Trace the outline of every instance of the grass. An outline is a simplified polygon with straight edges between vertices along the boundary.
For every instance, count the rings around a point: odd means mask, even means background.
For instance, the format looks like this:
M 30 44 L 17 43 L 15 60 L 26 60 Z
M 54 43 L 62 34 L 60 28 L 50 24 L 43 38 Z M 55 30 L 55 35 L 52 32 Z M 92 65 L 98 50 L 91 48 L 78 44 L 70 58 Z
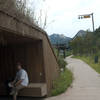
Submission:
M 58 54 L 58 50 L 55 48 L 53 48 L 54 52 L 57 57 Z
M 71 54 L 72 56 L 72 51 L 70 49 L 69 51 L 67 50 L 64 52 L 66 53 L 66 57 L 70 56 Z
M 74 56 L 74 58 L 77 58 L 82 60 L 92 67 L 96 72 L 100 73 L 100 60 L 99 63 L 94 63 L 94 58 L 90 56 L 86 57 L 88 56 Z
M 54 51 L 57 57 L 58 57 L 58 61 L 59 67 L 61 72 L 60 73 L 59 77 L 55 80 L 53 82 L 53 87 L 51 93 L 52 96 L 56 96 L 60 94 L 65 92 L 71 84 L 73 80 L 73 75 L 71 71 L 66 68 L 67 62 L 64 61 L 64 59 L 63 55 L 59 55 L 59 58 L 57 55 L 58 55 L 58 51 L 55 47 L 54 50 Z M 66 56 L 70 55 L 70 52 L 66 52 Z M 62 68 L 63 70 L 62 72 L 61 70 Z
M 72 51 L 71 50 L 65 50 L 65 57 L 67 57 L 69 56 L 72 55 Z M 56 48 L 53 48 L 54 49 L 54 52 L 56 56 L 58 56 L 58 50 Z M 60 56 L 64 57 L 64 55 L 61 55 L 59 54 Z M 59 52 L 60 53 L 60 52 Z
M 59 77 L 53 82 L 53 87 L 51 95 L 54 96 L 56 96 L 60 94 L 65 92 L 71 84 L 73 79 L 73 76 L 71 71 L 66 68 L 64 72 L 61 72 Z
M 67 62 L 65 62 L 63 57 L 59 56 L 61 57 L 58 57 L 58 60 L 59 68 L 65 70 L 66 68 Z

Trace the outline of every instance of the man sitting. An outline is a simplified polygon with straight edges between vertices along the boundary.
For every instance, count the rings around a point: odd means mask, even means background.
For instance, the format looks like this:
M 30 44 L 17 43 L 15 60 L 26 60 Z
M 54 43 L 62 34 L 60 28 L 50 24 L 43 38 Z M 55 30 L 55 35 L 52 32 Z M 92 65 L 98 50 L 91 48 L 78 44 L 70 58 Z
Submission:
M 8 85 L 11 87 L 12 87 L 12 91 L 11 91 L 10 95 L 13 95 L 13 100 L 16 100 L 17 95 L 19 90 L 20 90 L 26 87 L 27 85 L 28 87 L 29 81 L 27 72 L 23 69 L 20 63 L 17 64 L 17 70 L 19 71 L 17 71 L 15 80 Z

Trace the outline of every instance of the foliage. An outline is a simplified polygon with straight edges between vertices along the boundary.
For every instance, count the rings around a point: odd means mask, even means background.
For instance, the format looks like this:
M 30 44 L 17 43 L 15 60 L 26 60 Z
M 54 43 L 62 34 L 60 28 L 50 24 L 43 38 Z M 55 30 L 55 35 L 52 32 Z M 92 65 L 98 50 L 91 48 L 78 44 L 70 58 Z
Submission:
M 51 94 L 53 96 L 59 95 L 60 94 L 66 91 L 67 89 L 71 84 L 73 79 L 73 75 L 71 71 L 66 68 L 67 63 L 65 62 L 63 57 L 61 56 L 58 57 L 58 62 L 60 69 L 63 69 L 63 71 L 60 71 L 60 73 L 59 77 L 55 80 L 53 82 L 53 88 Z M 55 53 L 57 57 L 58 54 L 58 51 L 55 47 L 54 50 Z
M 66 69 L 65 71 L 60 73 L 60 75 L 53 83 L 53 89 L 51 95 L 54 96 L 58 95 L 66 91 L 71 84 L 73 79 L 73 76 L 70 70 Z
M 8 14 L 9 14 L 15 18 L 16 18 L 24 22 L 25 23 L 29 24 L 30 25 L 36 25 L 42 27 L 40 28 L 45 28 L 46 27 L 47 17 L 47 13 L 42 14 L 43 11 L 42 10 L 37 11 L 37 10 L 37 9 L 34 8 L 37 6 L 35 3 L 35 0 L 32 0 L 34 1 L 30 0 L 32 1 L 32 4 L 33 5 L 31 7 L 28 6 L 31 5 L 31 4 L 29 4 L 29 0 L 5 0 L 7 1 L 3 0 L 0 0 L 0 10 L 7 13 Z M 40 20 L 42 16 L 45 16 L 41 19 L 45 19 L 43 21 L 41 20 Z M 44 2 L 46 0 L 40 0 L 38 1 Z M 44 25 L 40 25 L 41 21 L 42 21 L 42 24 Z M 39 14 L 36 14 L 36 11 L 38 12 L 37 13 Z M 41 2 L 37 3 L 39 4 Z M 43 7 L 39 8 L 42 9 L 42 8 Z
M 57 58 L 58 52 L 59 51 L 55 48 L 53 48 L 54 52 Z
M 100 61 L 99 59 L 99 63 L 94 63 L 94 58 L 93 60 L 94 57 L 89 56 L 91 57 L 87 56 L 89 57 L 85 56 L 74 56 L 74 58 L 76 58 L 80 59 L 84 61 L 89 65 L 91 66 L 89 67 L 91 67 L 99 73 L 100 73 Z
M 64 60 L 64 59 L 63 55 L 59 55 L 59 58 L 58 55 L 58 51 L 55 47 L 54 50 L 56 57 L 58 57 L 57 60 L 58 60 L 58 64 L 60 68 L 61 69 L 65 70 L 67 64 Z M 65 55 L 66 57 L 71 55 L 72 54 L 71 51 L 65 51 Z
M 58 50 L 55 48 L 53 48 L 58 61 L 58 64 L 60 68 L 61 69 L 65 70 L 67 64 L 64 60 L 64 56 L 63 55 L 59 55 L 59 58 L 58 55 Z M 65 55 L 66 57 L 71 55 L 72 53 L 70 50 L 69 51 L 65 51 Z
M 63 60 L 65 59 L 61 57 L 58 58 L 58 62 L 60 69 L 61 69 L 65 70 L 66 68 L 67 63 Z
M 92 48 L 93 43 L 91 42 L 93 42 L 92 39 L 93 35 L 92 37 L 93 34 L 91 33 L 87 33 L 87 35 L 83 37 L 78 37 L 74 39 L 71 43 L 72 51 L 73 49 L 73 54 L 78 55 L 86 54 L 86 55 L 91 53 L 92 51 L 93 46 Z
M 87 56 L 92 55 L 96 55 L 100 54 L 100 28 L 99 28 L 94 31 L 96 32 L 87 32 L 87 34 L 83 37 L 84 36 L 76 37 L 76 38 L 72 40 L 70 44 L 74 55 L 89 55 Z
M 71 55 L 72 55 L 72 51 L 70 50 L 66 50 L 65 53 L 66 55 L 65 56 L 67 57 Z

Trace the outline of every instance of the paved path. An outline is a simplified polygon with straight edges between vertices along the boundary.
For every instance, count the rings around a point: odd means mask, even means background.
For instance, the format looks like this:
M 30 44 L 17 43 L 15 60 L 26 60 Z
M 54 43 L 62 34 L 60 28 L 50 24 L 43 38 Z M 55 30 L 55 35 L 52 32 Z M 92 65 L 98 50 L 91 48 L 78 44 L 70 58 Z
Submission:
M 74 75 L 74 80 L 72 86 L 72 88 L 69 88 L 68 91 L 67 91 L 63 94 L 59 96 L 55 97 L 52 97 L 45 100 L 100 100 L 100 75 L 96 72 L 88 65 L 82 61 L 80 60 L 69 57 L 67 57 L 66 60 L 68 62 L 68 66 L 67 67 L 72 70 L 72 71 Z

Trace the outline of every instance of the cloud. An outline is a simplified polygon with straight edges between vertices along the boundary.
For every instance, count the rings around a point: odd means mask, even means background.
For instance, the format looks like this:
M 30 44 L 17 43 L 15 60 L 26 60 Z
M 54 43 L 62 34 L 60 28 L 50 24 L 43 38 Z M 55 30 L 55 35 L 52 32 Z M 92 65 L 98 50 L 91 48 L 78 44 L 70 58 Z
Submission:
M 68 36 L 73 37 L 77 32 L 78 31 L 81 29 L 86 30 L 90 28 L 92 31 L 92 24 L 91 19 L 88 19 L 78 20 L 78 15 L 83 14 L 94 13 L 95 23 L 95 28 L 99 27 L 100 23 L 100 19 L 99 21 L 100 15 L 100 1 L 98 0 L 45 0 L 45 2 L 44 3 L 38 2 L 41 1 L 42 0 L 36 0 L 39 1 L 36 3 L 40 3 L 40 5 L 36 7 L 38 8 L 39 7 L 43 9 L 48 12 L 48 23 L 49 23 L 53 20 L 54 20 L 56 21 L 48 25 L 47 29 L 45 30 L 49 33 L 48 34 L 56 33 L 60 33 L 64 34 L 63 33 Z M 33 0 L 29 0 L 31 1 Z

